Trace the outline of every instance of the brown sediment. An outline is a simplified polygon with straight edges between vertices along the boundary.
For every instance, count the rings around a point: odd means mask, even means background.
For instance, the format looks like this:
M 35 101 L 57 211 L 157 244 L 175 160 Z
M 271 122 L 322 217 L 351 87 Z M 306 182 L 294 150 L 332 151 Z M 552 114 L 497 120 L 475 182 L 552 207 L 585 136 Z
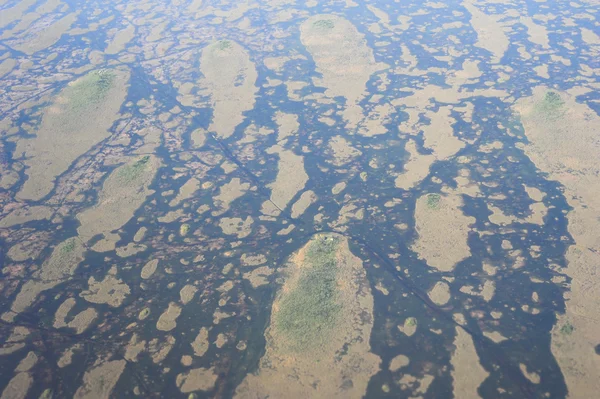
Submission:
M 142 269 L 140 274 L 142 279 L 149 279 L 155 272 L 157 268 L 159 263 L 159 259 L 154 259 L 146 263 Z
M 173 330 L 176 326 L 176 321 L 180 314 L 182 309 L 177 303 L 171 302 L 166 310 L 162 313 L 157 322 L 156 328 L 161 331 L 169 331 Z
M 71 321 L 67 323 L 65 319 L 76 304 L 76 300 L 73 298 L 68 298 L 60 305 L 55 314 L 53 325 L 54 328 L 60 328 L 67 327 L 75 329 L 77 334 L 81 334 L 91 325 L 98 315 L 97 311 L 92 308 L 89 308 L 76 314 Z
M 600 196 L 600 165 L 598 161 L 600 146 L 597 137 L 597 128 L 600 124 L 600 117 L 588 105 L 577 102 L 574 96 L 564 92 L 549 94 L 550 90 L 538 86 L 531 97 L 519 99 L 514 108 L 520 115 L 529 144 L 523 147 L 525 152 L 538 168 L 563 185 L 566 199 L 573 209 L 568 213 L 569 231 L 574 240 L 566 255 L 568 266 L 564 271 L 571 279 L 570 291 L 566 295 L 566 312 L 560 315 L 552 333 L 552 351 L 561 368 L 571 397 L 595 397 L 600 390 L 600 382 L 595 371 L 600 369 L 600 357 L 593 350 L 600 341 L 600 298 L 599 294 L 600 282 L 596 270 L 591 265 L 600 264 L 600 237 L 597 233 L 600 229 Z
M 268 277 L 275 271 L 267 266 L 262 266 L 244 274 L 243 273 L 243 278 L 249 281 L 253 288 L 256 288 L 263 285 L 268 284 L 269 280 Z
M 180 299 L 183 305 L 185 305 L 190 302 L 194 297 L 196 293 L 199 289 L 193 285 L 189 284 L 186 284 L 180 291 Z
M 39 29 L 40 27 L 35 24 L 17 37 L 12 38 L 8 41 L 13 48 L 26 54 L 31 55 L 37 52 L 45 49 L 53 45 L 68 31 L 72 24 L 76 21 L 78 13 L 71 13 L 64 16 L 43 29 Z
M 453 393 L 455 398 L 479 398 L 478 389 L 489 374 L 481 365 L 471 336 L 460 327 L 456 327 L 457 334 L 454 343 L 455 348 L 451 358 L 453 385 Z
M 6 228 L 26 223 L 32 221 L 36 221 L 45 219 L 49 219 L 53 215 L 54 211 L 52 208 L 44 206 L 33 206 L 29 207 L 25 207 L 16 209 L 8 214 L 0 220 L 0 228 Z
M 108 399 L 113 389 L 125 368 L 126 364 L 126 360 L 118 360 L 108 361 L 98 360 L 91 368 L 86 371 L 83 377 L 83 384 L 75 391 L 74 399 Z
M 135 32 L 135 28 L 133 25 L 129 25 L 123 29 L 118 31 L 114 34 L 113 38 L 107 46 L 104 52 L 111 55 L 116 54 L 122 51 L 129 42 L 133 39 Z
M 438 281 L 431 289 L 428 293 L 428 295 L 432 302 L 436 304 L 441 306 L 446 304 L 450 299 L 450 287 L 446 282 L 442 281 Z
M 315 79 L 315 85 L 327 87 L 326 96 L 331 97 L 343 96 L 346 100 L 346 106 L 343 112 L 344 118 L 348 121 L 350 126 L 355 127 L 363 118 L 363 112 L 358 103 L 365 95 L 367 81 L 374 72 L 386 68 L 387 65 L 376 62 L 372 50 L 367 44 L 363 34 L 359 32 L 355 26 L 347 20 L 339 16 L 327 14 L 313 16 L 304 21 L 300 27 L 302 42 L 312 56 L 316 64 L 318 72 L 322 75 L 322 79 Z
M 0 63 L 0 78 L 4 77 L 7 74 L 11 72 L 16 64 L 16 60 L 14 59 L 9 58 L 4 60 Z
M 44 291 L 50 289 L 67 280 L 75 271 L 80 262 L 82 261 L 85 250 L 82 242 L 77 238 L 70 238 L 57 245 L 48 260 L 43 263 L 41 269 L 33 274 L 33 279 L 27 281 L 21 288 L 11 306 L 11 311 L 3 314 L 2 317 L 5 320 L 13 320 L 16 315 L 25 310 L 34 303 L 38 295 Z
M 304 188 L 309 178 L 305 171 L 304 164 L 304 158 L 290 150 L 286 150 L 279 146 L 273 146 L 267 152 L 271 154 L 275 153 L 279 156 L 278 171 L 275 181 L 267 186 L 271 189 L 271 200 L 279 209 L 285 209 L 295 195 Z
M 239 178 L 232 178 L 229 182 L 220 187 L 219 194 L 214 197 L 215 206 L 219 209 L 213 212 L 213 216 L 217 216 L 223 213 L 228 210 L 231 203 L 238 198 L 244 195 L 250 187 L 250 183 L 242 183 Z
M 389 368 L 390 371 L 394 372 L 410 364 L 410 359 L 406 356 L 402 354 L 400 354 L 393 358 L 390 363 Z
M 362 154 L 361 151 L 355 148 L 351 145 L 347 139 L 341 136 L 333 136 L 329 141 L 328 146 L 331 152 L 332 156 L 331 163 L 336 166 L 341 166 L 351 161 Z
M 435 161 L 446 160 L 462 149 L 465 145 L 459 138 L 455 137 L 452 124 L 456 121 L 451 116 L 451 108 L 445 106 L 439 108 L 438 112 L 426 112 L 426 114 L 431 120 L 429 125 L 422 126 L 424 142 L 424 147 L 431 150 L 432 154 L 420 154 L 417 149 L 416 144 L 413 140 L 409 140 L 406 146 L 406 150 L 411 155 L 404 167 L 404 172 L 397 177 L 395 181 L 396 188 L 410 189 L 425 178 L 429 174 L 429 170 L 431 166 Z
M 312 190 L 308 190 L 303 193 L 297 201 L 292 205 L 291 214 L 292 218 L 297 218 L 301 216 L 306 210 L 309 206 L 316 202 L 317 198 L 316 194 Z
M 197 368 L 184 373 L 178 374 L 176 380 L 176 384 L 182 393 L 188 393 L 196 391 L 206 391 L 211 390 L 214 386 L 218 377 L 218 376 L 211 367 L 211 369 L 201 368 Z
M 194 341 L 191 343 L 195 356 L 201 357 L 206 353 L 208 349 L 210 344 L 208 340 L 208 335 L 209 331 L 206 327 L 202 327 L 199 332 Z
M 177 195 L 169 204 L 169 206 L 173 207 L 178 205 L 182 202 L 190 198 L 200 187 L 200 182 L 195 178 L 193 177 L 189 179 L 181 186 Z
M 139 354 L 146 351 L 147 345 L 146 340 L 139 340 L 139 337 L 135 332 L 130 339 L 129 343 L 127 344 L 125 353 L 124 358 L 128 361 L 133 362 L 137 362 Z
M 129 243 L 125 246 L 116 248 L 116 253 L 118 257 L 124 258 L 132 256 L 144 251 L 148 248 L 146 245 L 140 244 L 134 242 L 130 242 L 132 243 Z
M 101 282 L 97 281 L 94 277 L 90 277 L 88 281 L 88 289 L 81 292 L 79 296 L 91 303 L 102 304 L 107 304 L 112 307 L 119 307 L 130 293 L 130 287 L 120 279 L 116 277 L 116 268 L 114 265 Z
M 415 212 L 415 220 L 416 230 L 419 236 L 411 248 L 429 265 L 436 268 L 440 271 L 452 271 L 457 263 L 470 256 L 471 252 L 467 242 L 470 225 L 475 223 L 475 218 L 464 215 L 462 210 L 463 202 L 462 196 L 457 194 L 444 194 L 440 195 L 428 194 L 422 196 L 417 200 Z
M 475 4 L 474 0 L 464 0 L 463 5 L 471 15 L 471 24 L 477 35 L 478 41 L 475 45 L 491 52 L 494 56 L 493 60 L 496 64 L 501 60 L 508 48 L 510 43 L 503 26 L 499 21 L 502 15 L 489 15 L 481 11 Z
M 334 235 L 321 235 L 316 237 L 292 257 L 285 270 L 286 280 L 273 304 L 271 324 L 265 335 L 267 341 L 266 352 L 261 360 L 257 374 L 247 376 L 236 391 L 236 397 L 251 398 L 270 396 L 275 397 L 321 397 L 360 398 L 365 394 L 368 381 L 379 369 L 380 358 L 370 352 L 369 339 L 373 321 L 373 299 L 361 260 L 352 254 L 344 237 L 335 236 L 334 256 L 337 261 L 336 277 L 337 285 L 337 303 L 339 307 L 339 317 L 335 317 L 330 328 L 333 333 L 318 342 L 307 343 L 309 347 L 302 350 L 295 349 L 294 338 L 277 323 L 278 315 L 285 300 L 298 286 L 301 275 L 314 266 L 309 261 L 307 256 L 303 256 L 315 241 L 333 239 Z
M 93 71 L 71 83 L 56 96 L 52 104 L 45 109 L 40 127 L 35 133 L 35 138 L 19 139 L 13 158 L 25 157 L 24 162 L 28 177 L 18 195 L 20 199 L 38 200 L 44 197 L 53 189 L 56 177 L 65 172 L 77 158 L 110 135 L 108 131 L 118 114 L 121 105 L 125 98 L 129 73 L 124 69 Z
M 204 78 L 200 84 L 210 93 L 213 110 L 213 118 L 208 130 L 222 138 L 226 138 L 232 135 L 236 126 L 240 124 L 244 118 L 243 113 L 251 109 L 254 105 L 256 92 L 258 88 L 255 84 L 258 75 L 256 69 L 247 52 L 242 46 L 232 40 L 221 40 L 213 43 L 203 49 L 200 61 L 200 68 Z
M 28 371 L 32 368 L 34 367 L 38 360 L 38 356 L 33 351 L 29 351 L 26 357 L 21 360 L 15 370 L 17 372 L 24 372 Z
M 298 120 L 298 116 L 295 114 L 291 114 L 278 111 L 275 114 L 274 118 L 276 123 L 278 127 L 277 136 L 278 141 L 281 141 L 296 135 L 300 126 Z
M 8 383 L 1 395 L 1 399 L 24 399 L 27 395 L 30 388 L 33 383 L 33 378 L 29 373 L 25 372 L 21 372 L 16 374 Z
M 85 210 L 76 216 L 81 224 L 77 230 L 81 238 L 87 241 L 101 233 L 107 241 L 107 250 L 114 249 L 114 244 L 119 238 L 111 233 L 126 224 L 134 213 L 142 204 L 154 191 L 149 188 L 161 163 L 160 159 L 152 155 L 135 158 L 114 170 L 105 181 L 98 196 L 98 203 L 94 206 Z
M 247 216 L 246 219 L 236 218 L 238 217 L 230 218 L 225 217 L 220 219 L 219 224 L 224 234 L 231 235 L 235 235 L 239 238 L 244 238 L 248 236 L 252 231 L 252 225 L 254 221 L 251 216 Z

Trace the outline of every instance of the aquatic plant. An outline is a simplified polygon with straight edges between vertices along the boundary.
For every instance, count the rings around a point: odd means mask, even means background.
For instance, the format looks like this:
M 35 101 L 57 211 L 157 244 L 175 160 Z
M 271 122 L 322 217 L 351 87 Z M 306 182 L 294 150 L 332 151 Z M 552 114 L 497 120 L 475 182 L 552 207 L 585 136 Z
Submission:
M 549 119 L 556 119 L 562 116 L 564 112 L 564 102 L 561 97 L 558 93 L 552 91 L 548 91 L 545 95 L 543 99 L 538 105 L 538 111 L 544 118 Z
M 187 235 L 190 229 L 190 225 L 188 224 L 182 224 L 180 227 L 180 235 L 183 236 Z
M 314 22 L 314 26 L 318 28 L 328 29 L 332 29 L 334 26 L 334 22 L 331 20 L 319 20 Z
M 102 101 L 112 86 L 116 76 L 113 71 L 102 69 L 103 70 L 94 71 L 79 79 L 74 82 L 63 91 L 64 95 L 68 100 L 69 107 L 74 110 L 84 108 Z
M 427 206 L 432 209 L 436 209 L 439 207 L 439 203 L 441 199 L 441 196 L 438 194 L 428 194 L 427 197 Z
M 231 41 L 227 40 L 223 40 L 219 41 L 217 46 L 219 50 L 223 50 L 228 49 L 232 47 L 232 45 Z
M 414 317 L 409 317 L 405 320 L 404 325 L 405 328 L 410 327 L 416 327 L 417 325 L 417 319 Z
M 297 351 L 303 351 L 318 348 L 334 328 L 341 307 L 338 302 L 336 275 L 337 271 L 336 250 L 340 239 L 328 236 L 323 236 L 315 239 L 306 250 L 305 261 L 311 267 L 303 268 L 296 287 L 283 297 L 274 321 L 276 328 L 288 338 L 290 349 Z
M 67 254 L 73 251 L 74 250 L 76 245 L 75 240 L 76 239 L 72 238 L 65 242 L 61 249 L 61 254 Z
M 119 170 L 118 175 L 119 180 L 125 183 L 129 183 L 134 181 L 138 179 L 141 175 L 150 159 L 150 156 L 146 155 L 135 162 L 135 163 L 121 167 Z
M 149 308 L 145 308 L 139 313 L 138 318 L 139 320 L 143 320 L 147 318 L 148 317 L 150 313 L 150 309 Z
M 571 335 L 575 328 L 574 327 L 568 320 L 561 328 L 560 330 L 562 334 L 567 335 Z

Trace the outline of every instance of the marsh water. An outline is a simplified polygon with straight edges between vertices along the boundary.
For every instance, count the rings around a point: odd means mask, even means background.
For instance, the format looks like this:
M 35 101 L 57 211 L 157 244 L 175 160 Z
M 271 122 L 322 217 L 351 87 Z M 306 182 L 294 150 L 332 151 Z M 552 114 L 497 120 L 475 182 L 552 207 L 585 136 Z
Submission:
M 202 0 L 83 2 L 56 0 L 0 0 L 0 390 L 3 398 L 230 398 L 356 397 L 433 398 L 594 398 L 600 390 L 600 173 L 600 2 L 593 0 L 558 2 L 540 0 L 386 1 L 218 1 Z

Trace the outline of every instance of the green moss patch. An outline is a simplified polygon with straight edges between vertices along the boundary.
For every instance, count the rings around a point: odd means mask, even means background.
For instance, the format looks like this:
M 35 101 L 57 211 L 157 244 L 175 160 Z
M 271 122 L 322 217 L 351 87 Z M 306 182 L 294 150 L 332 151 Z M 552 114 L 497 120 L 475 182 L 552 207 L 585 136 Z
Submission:
M 305 261 L 308 267 L 303 267 L 296 287 L 282 298 L 278 311 L 275 315 L 274 323 L 277 329 L 288 338 L 292 350 L 302 351 L 320 347 L 334 329 L 342 306 L 338 303 L 337 284 L 336 277 L 337 271 L 336 250 L 339 244 L 339 239 L 329 236 L 320 236 L 310 243 L 306 252 Z
M 564 106 L 564 102 L 558 93 L 552 91 L 548 91 L 545 95 L 543 100 L 537 104 L 537 111 L 546 119 L 552 120 L 557 119 L 561 117 L 565 111 Z
M 314 22 L 314 26 L 318 28 L 325 29 L 332 29 L 334 26 L 334 22 L 331 20 L 319 20 Z
M 427 197 L 427 206 L 432 209 L 436 209 L 439 208 L 441 197 L 439 194 L 428 194 Z
M 120 181 L 124 183 L 130 183 L 136 181 L 143 173 L 150 159 L 150 156 L 146 155 L 135 162 L 131 164 L 126 165 L 120 168 L 117 176 Z
M 102 70 L 94 71 L 89 73 L 85 76 L 77 80 L 71 85 L 64 90 L 64 96 L 68 99 L 70 108 L 76 110 L 96 104 L 104 100 L 108 92 L 113 85 L 116 75 L 112 70 Z

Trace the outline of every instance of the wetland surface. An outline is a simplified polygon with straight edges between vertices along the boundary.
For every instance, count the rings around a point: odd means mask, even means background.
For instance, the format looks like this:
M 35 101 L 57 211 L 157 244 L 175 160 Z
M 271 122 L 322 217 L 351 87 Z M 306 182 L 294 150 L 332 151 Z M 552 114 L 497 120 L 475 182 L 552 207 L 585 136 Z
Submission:
M 545 0 L 380 1 L 214 0 L 130 1 L 0 0 L 0 399 L 43 398 L 490 398 L 595 398 L 600 390 L 600 3 L 596 0 L 561 2 Z

